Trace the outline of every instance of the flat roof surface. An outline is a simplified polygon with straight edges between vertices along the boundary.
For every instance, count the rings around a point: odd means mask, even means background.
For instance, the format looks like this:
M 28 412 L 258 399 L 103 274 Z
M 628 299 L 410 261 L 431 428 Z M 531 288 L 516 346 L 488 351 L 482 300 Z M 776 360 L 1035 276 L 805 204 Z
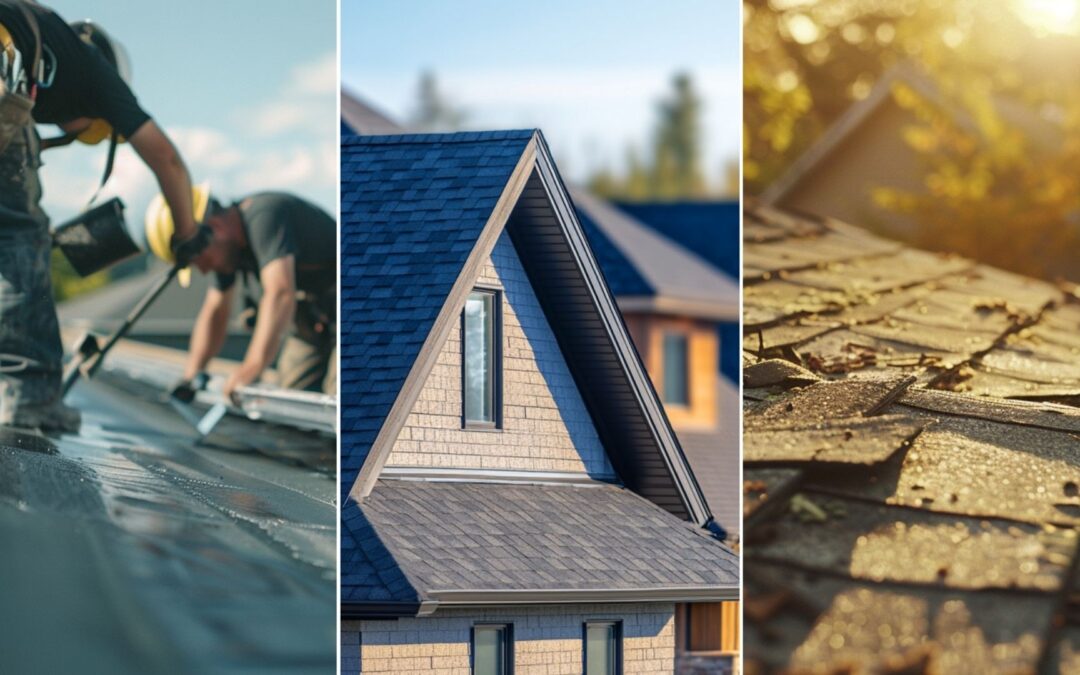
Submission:
M 5 579 L 0 604 L 0 648 L 5 668 L 15 672 L 147 673 L 299 673 L 334 669 L 336 642 L 336 485 L 333 473 L 334 439 L 229 417 L 200 444 L 193 430 L 164 401 L 165 393 L 105 369 L 94 381 L 77 383 L 67 401 L 83 411 L 81 433 L 54 437 L 8 428 L 0 429 L 0 540 L 5 542 L 0 559 L 0 578 Z
M 1074 287 L 1050 285 L 958 258 L 912 250 L 835 221 L 810 218 L 751 204 L 746 211 L 746 272 L 744 360 L 745 461 L 746 651 L 748 670 L 814 672 L 1076 672 L 1080 662 L 1077 563 L 1080 491 L 1080 309 Z

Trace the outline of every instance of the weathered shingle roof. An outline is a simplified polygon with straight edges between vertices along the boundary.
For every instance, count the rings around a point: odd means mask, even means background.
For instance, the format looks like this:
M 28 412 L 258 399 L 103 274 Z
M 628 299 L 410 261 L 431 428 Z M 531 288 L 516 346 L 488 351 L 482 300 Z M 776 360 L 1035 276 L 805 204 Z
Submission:
M 449 601 L 454 593 L 473 591 L 519 592 L 610 591 L 630 590 L 641 593 L 679 588 L 710 592 L 734 591 L 738 582 L 738 557 L 703 530 L 688 523 L 676 521 L 664 510 L 623 488 L 607 484 L 579 485 L 537 485 L 380 480 L 361 508 L 350 501 L 344 522 L 356 541 L 377 538 L 399 564 L 410 586 L 398 585 L 398 598 Z M 370 581 L 383 578 L 381 551 L 372 551 L 365 561 L 354 555 L 342 586 L 343 602 L 388 600 L 385 589 Z
M 341 345 L 342 454 L 341 483 L 347 494 L 406 377 L 520 157 L 534 131 L 520 131 L 435 135 L 353 137 L 342 140 Z
M 724 274 L 703 258 L 643 224 L 630 215 L 582 190 L 571 190 L 578 216 L 594 250 L 599 250 L 598 259 L 611 289 L 626 312 L 627 302 L 651 297 L 658 312 L 665 307 L 679 314 L 714 319 L 737 319 L 739 287 L 736 280 Z M 727 240 L 730 246 L 737 248 L 737 238 L 732 231 Z
M 751 204 L 746 211 L 745 462 L 748 660 L 771 669 L 874 672 L 907 668 L 945 672 L 1059 672 L 1052 663 L 1080 645 L 1054 646 L 1060 635 L 1077 635 L 1075 596 L 1080 497 L 1079 408 L 1080 309 L 1074 291 L 982 266 L 967 260 L 908 249 L 831 220 L 815 220 Z
M 740 223 L 740 208 L 737 200 L 723 201 L 705 201 L 653 202 L 618 202 L 617 207 L 641 222 L 703 258 L 733 279 L 738 279 L 740 274 L 740 247 L 736 245 Z

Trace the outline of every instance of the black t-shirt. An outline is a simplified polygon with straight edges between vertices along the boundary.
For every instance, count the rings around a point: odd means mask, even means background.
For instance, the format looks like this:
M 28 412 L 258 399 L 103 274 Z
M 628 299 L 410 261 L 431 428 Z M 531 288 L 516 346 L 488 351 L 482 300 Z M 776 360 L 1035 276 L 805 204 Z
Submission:
M 296 196 L 277 192 L 264 192 L 247 197 L 238 204 L 249 248 L 241 256 L 238 271 L 247 272 L 257 278 L 260 269 L 274 260 L 290 255 L 294 256 L 297 289 L 322 298 L 333 298 L 336 288 L 337 273 L 336 222 L 330 215 L 316 206 Z M 215 287 L 225 291 L 235 283 L 237 273 L 225 274 L 215 274 Z
M 46 7 L 17 0 L 0 0 L 0 21 L 10 32 L 28 71 L 36 50 L 34 34 L 20 6 L 25 6 L 37 20 L 42 42 L 56 57 L 55 78 L 48 89 L 39 86 L 37 97 L 32 114 L 36 123 L 59 124 L 83 117 L 106 120 L 123 137 L 130 138 L 150 117 L 139 105 L 132 91 L 98 49 L 85 43 L 62 18 Z

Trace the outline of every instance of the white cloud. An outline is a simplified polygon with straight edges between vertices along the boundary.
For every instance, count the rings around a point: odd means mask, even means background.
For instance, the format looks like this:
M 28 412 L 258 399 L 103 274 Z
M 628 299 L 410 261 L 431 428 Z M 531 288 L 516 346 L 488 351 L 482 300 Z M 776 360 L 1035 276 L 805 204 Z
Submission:
M 288 86 L 288 90 L 301 94 L 320 96 L 324 96 L 328 94 L 336 94 L 338 87 L 337 56 L 335 50 L 325 54 L 317 60 L 306 64 L 301 64 L 293 68 L 290 75 Z
M 266 137 L 273 136 L 300 129 L 310 129 L 312 123 L 316 122 L 314 112 L 310 106 L 294 102 L 287 101 L 268 104 L 252 113 L 249 122 L 251 131 L 257 135 Z

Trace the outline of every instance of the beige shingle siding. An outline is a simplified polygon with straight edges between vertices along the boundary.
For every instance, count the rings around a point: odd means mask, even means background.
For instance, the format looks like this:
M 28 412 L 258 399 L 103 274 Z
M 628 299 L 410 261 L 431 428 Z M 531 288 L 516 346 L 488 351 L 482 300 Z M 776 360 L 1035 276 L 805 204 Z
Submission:
M 580 673 L 582 668 L 582 627 L 586 620 L 623 620 L 623 673 L 661 675 L 673 672 L 675 653 L 673 605 L 665 603 L 638 604 L 543 606 L 511 608 L 443 610 L 430 617 L 401 619 L 394 621 L 343 622 L 343 642 L 361 643 L 363 673 L 470 675 L 471 627 L 478 622 L 513 623 L 515 675 L 551 675 Z M 356 675 L 359 671 L 342 669 L 342 675 Z
M 387 466 L 530 471 L 582 472 L 605 477 L 613 473 L 597 433 L 552 332 L 509 238 L 504 232 L 485 265 L 476 284 L 503 289 L 503 428 L 498 431 L 462 430 L 461 339 L 460 323 L 455 325 L 390 454 Z

